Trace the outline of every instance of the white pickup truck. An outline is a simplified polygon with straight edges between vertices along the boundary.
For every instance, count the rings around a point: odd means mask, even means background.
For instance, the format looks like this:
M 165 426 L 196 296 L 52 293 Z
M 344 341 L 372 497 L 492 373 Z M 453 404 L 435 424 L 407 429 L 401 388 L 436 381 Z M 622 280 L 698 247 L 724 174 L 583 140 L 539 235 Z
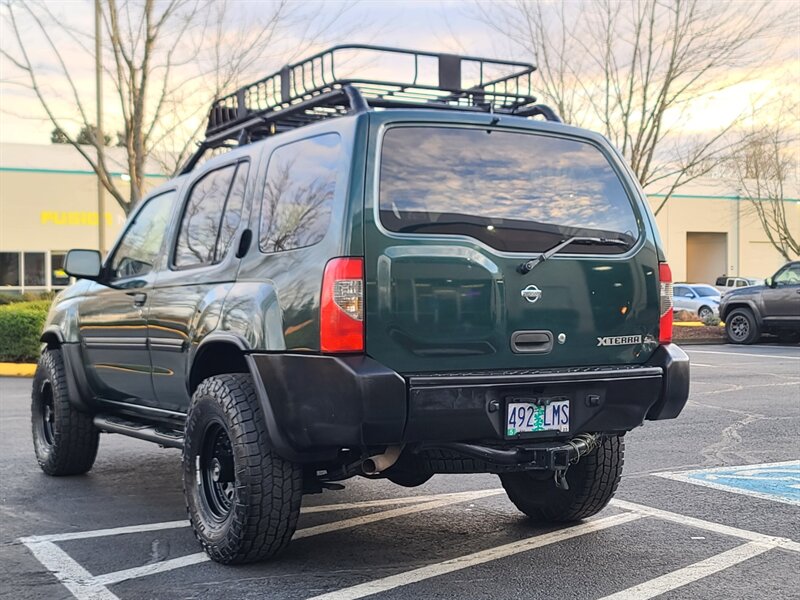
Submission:
M 756 285 L 760 285 L 763 284 L 763 279 L 748 278 L 742 277 L 735 277 L 721 276 L 716 279 L 715 286 L 722 294 L 734 289 Z

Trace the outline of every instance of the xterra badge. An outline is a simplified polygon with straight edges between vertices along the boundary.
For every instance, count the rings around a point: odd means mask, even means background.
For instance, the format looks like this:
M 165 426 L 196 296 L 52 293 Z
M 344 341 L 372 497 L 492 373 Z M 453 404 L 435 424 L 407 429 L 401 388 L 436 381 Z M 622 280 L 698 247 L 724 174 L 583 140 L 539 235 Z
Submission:
M 534 303 L 540 299 L 542 295 L 542 291 L 535 285 L 532 284 L 521 290 L 521 296 L 530 303 Z
M 634 335 L 632 336 L 623 336 L 601 337 L 597 338 L 598 342 L 597 346 L 610 346 L 629 345 L 642 344 L 642 335 Z

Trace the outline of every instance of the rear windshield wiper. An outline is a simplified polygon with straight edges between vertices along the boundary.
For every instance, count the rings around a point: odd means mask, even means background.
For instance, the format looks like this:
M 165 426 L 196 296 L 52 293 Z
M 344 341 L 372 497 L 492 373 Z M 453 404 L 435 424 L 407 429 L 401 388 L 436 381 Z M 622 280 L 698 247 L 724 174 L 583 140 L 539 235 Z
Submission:
M 623 239 L 609 238 L 574 236 L 562 241 L 541 253 L 538 257 L 524 262 L 520 264 L 517 270 L 523 275 L 528 273 L 539 264 L 547 260 L 565 248 L 573 244 L 585 244 L 609 246 L 622 246 L 628 249 L 629 243 Z

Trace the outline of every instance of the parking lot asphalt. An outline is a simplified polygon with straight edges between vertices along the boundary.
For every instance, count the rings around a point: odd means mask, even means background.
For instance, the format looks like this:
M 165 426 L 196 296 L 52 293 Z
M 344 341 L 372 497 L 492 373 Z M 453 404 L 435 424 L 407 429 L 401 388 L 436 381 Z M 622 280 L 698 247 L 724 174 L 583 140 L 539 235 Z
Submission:
M 800 346 L 687 346 L 693 362 L 691 400 L 678 420 L 648 423 L 626 436 L 627 449 L 624 476 L 615 501 L 596 517 L 572 527 L 536 526 L 515 510 L 500 488 L 498 479 L 492 475 L 437 476 L 422 486 L 410 489 L 361 478 L 347 482 L 345 490 L 305 497 L 298 532 L 288 551 L 274 562 L 228 568 L 205 560 L 187 525 L 180 480 L 180 452 L 114 435 L 103 435 L 95 468 L 86 476 L 53 479 L 42 474 L 34 460 L 29 427 L 29 379 L 0 379 L 0 598 L 16 599 L 318 598 L 337 600 L 369 596 L 378 599 L 457 598 L 637 599 L 652 598 L 797 598 L 800 583 Z

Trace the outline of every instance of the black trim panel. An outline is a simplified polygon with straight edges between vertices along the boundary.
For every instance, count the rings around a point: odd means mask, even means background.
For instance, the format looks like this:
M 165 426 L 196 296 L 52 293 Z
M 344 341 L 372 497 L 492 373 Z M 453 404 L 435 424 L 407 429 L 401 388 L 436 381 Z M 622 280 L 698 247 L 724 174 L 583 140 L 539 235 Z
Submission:
M 147 341 L 149 348 L 153 350 L 165 351 L 182 352 L 186 345 L 186 341 L 182 339 L 161 337 L 150 337 Z
M 86 348 L 91 350 L 100 349 L 131 350 L 147 350 L 147 339 L 143 337 L 139 338 L 133 337 L 109 337 L 91 336 L 89 337 L 83 336 L 83 343 Z

